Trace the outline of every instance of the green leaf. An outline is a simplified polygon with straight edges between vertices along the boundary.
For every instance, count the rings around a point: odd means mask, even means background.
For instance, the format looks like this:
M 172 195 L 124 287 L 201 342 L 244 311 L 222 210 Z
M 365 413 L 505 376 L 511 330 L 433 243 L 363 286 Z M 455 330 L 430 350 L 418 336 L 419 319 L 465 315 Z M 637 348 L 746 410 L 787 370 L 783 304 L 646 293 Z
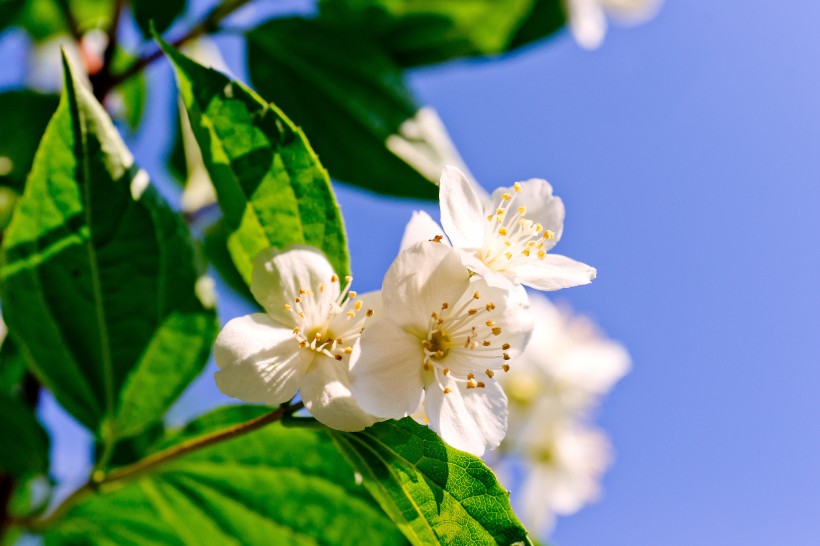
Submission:
M 331 21 L 293 18 L 273 20 L 247 33 L 250 77 L 257 89 L 291 116 L 304 129 L 333 178 L 382 193 L 428 199 L 436 199 L 439 191 L 433 183 L 439 179 L 445 160 L 417 160 L 418 156 L 426 157 L 430 153 L 442 155 L 435 142 L 423 135 L 403 135 L 402 126 L 415 118 L 419 109 L 405 83 L 402 72 L 372 37 L 353 28 L 335 24 Z M 391 143 L 398 138 L 405 148 L 398 148 Z M 412 146 L 413 156 L 401 151 Z
M 147 93 L 147 86 L 145 73 L 141 72 L 122 83 L 113 90 L 109 96 L 117 96 L 121 100 L 122 116 L 130 130 L 134 131 L 138 128 L 144 112 Z M 112 69 L 114 73 L 123 73 L 136 59 L 133 55 L 118 47 L 115 51 L 112 63 Z
M 304 243 L 322 249 L 338 274 L 347 275 L 349 264 L 343 221 L 326 172 L 301 131 L 275 106 L 266 102 L 245 86 L 212 69 L 205 68 L 161 41 L 162 47 L 175 66 L 180 93 L 211 179 L 216 189 L 225 224 L 230 231 L 228 247 L 235 264 L 245 281 L 249 283 L 253 262 L 260 251 L 270 247 L 282 248 L 293 243 Z
M 0 438 L 4 439 L 0 444 L 0 473 L 17 477 L 38 473 L 47 473 L 49 464 L 48 457 L 49 440 L 45 431 L 37 420 L 31 408 L 27 406 L 22 402 L 4 393 L 0 393 Z
M 0 31 L 11 24 L 24 5 L 25 0 L 0 0 Z
M 102 544 L 147 544 L 320 545 L 406 545 L 404 538 L 361 485 L 357 485 L 353 472 L 323 431 L 290 429 L 274 424 L 240 437 L 200 450 L 159 467 L 154 473 L 75 505 L 58 525 L 46 535 L 46 544 L 53 545 L 85 543 Z M 163 444 L 167 446 L 250 420 L 271 410 L 252 406 L 237 406 L 218 410 L 195 421 Z
M 231 259 L 227 244 L 230 232 L 225 226 L 224 222 L 220 219 L 206 229 L 203 246 L 205 255 L 210 263 L 219 274 L 222 279 L 230 288 L 249 302 L 258 305 L 250 290 Z
M 7 129 L 0 132 L 0 185 L 7 186 L 21 192 L 31 167 L 35 152 L 49 120 L 57 107 L 58 96 L 42 94 L 28 90 L 16 90 L 0 93 L 0 118 Z
M 357 433 L 330 432 L 340 450 L 363 477 L 365 486 L 411 542 L 417 545 L 529 544 L 526 531 L 513 513 L 509 503 L 509 494 L 500 485 L 491 471 L 477 457 L 447 446 L 433 431 L 408 418 L 380 423 Z
M 552 35 L 562 29 L 567 22 L 564 0 L 535 0 L 532 10 L 520 26 L 510 42 L 508 49 L 513 50 Z
M 187 0 L 132 0 L 131 5 L 134 17 L 141 31 L 146 37 L 150 37 L 151 33 L 151 24 L 152 22 L 157 32 L 161 33 L 167 30 L 171 25 L 186 9 Z
M 455 59 L 496 55 L 510 50 L 514 45 L 514 37 L 535 8 L 537 4 L 557 4 L 562 0 L 322 0 L 320 4 L 320 17 L 342 22 L 376 38 L 384 49 L 403 67 L 411 67 L 439 63 Z
M 11 396 L 16 394 L 27 370 L 27 366 L 24 357 L 17 348 L 13 340 L 10 336 L 6 335 L 0 347 L 0 395 L 6 395 Z
M 15 23 L 24 28 L 36 42 L 41 42 L 60 34 L 71 34 L 65 13 L 66 8 L 70 11 L 80 33 L 84 33 L 94 28 L 105 29 L 109 28 L 114 11 L 115 0 L 25 0 L 25 4 Z
M 162 417 L 169 405 L 204 367 L 217 326 L 214 311 L 204 307 L 194 292 L 197 278 L 192 245 L 186 227 L 152 187 L 145 172 L 138 169 L 111 122 L 86 85 L 64 59 L 66 70 L 65 88 L 60 104 L 46 131 L 23 194 L 3 242 L 6 260 L 2 267 L 3 310 L 6 321 L 29 365 L 67 411 L 107 442 L 137 433 Z

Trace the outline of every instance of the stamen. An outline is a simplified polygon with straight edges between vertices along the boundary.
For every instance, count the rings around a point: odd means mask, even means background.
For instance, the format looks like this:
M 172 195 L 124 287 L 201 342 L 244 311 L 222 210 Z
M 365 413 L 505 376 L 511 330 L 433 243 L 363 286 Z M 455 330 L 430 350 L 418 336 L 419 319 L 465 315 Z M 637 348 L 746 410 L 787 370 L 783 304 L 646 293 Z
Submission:
M 448 394 L 452 392 L 452 391 L 449 387 L 445 387 L 443 390 L 444 394 Z
M 502 329 L 499 327 L 493 327 L 491 331 L 493 335 L 497 336 L 501 334 L 502 333 Z
M 493 378 L 494 374 L 494 373 L 492 370 L 488 369 L 484 371 L 486 372 L 485 373 L 489 378 Z
M 436 243 L 440 243 L 442 242 L 443 236 L 441 235 L 436 235 L 429 241 L 432 242 Z
M 507 364 L 504 364 L 503 363 L 502 368 L 504 372 L 508 372 L 510 368 L 511 367 Z
M 284 310 L 289 311 L 291 311 L 292 308 L 291 307 L 289 304 L 285 304 L 284 306 Z
M 514 183 L 514 190 L 515 192 L 519 192 L 522 190 L 522 186 L 519 182 L 515 182 L 517 183 Z
M 338 354 L 334 356 L 337 361 L 341 361 L 343 360 L 343 356 L 339 354 Z
M 502 356 L 505 361 L 510 359 L 511 358 L 509 354 L 505 352 Z
M 374 311 L 371 309 L 367 309 L 366 313 L 366 317 L 371 317 L 374 315 Z
M 331 283 L 333 283 L 338 282 L 338 278 L 337 275 L 333 274 L 331 278 Z

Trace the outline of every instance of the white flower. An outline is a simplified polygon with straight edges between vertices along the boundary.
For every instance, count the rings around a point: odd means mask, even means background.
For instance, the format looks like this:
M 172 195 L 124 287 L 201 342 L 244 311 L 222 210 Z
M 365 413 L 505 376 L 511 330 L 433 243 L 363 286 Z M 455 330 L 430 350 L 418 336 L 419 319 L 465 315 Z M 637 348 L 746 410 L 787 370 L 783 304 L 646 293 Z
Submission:
M 479 455 L 497 446 L 505 434 L 507 415 L 507 398 L 495 378 L 500 370 L 508 370 L 510 361 L 525 343 L 531 327 L 519 290 L 513 292 L 491 287 L 481 278 L 470 275 L 455 252 L 448 246 L 431 242 L 421 242 L 400 253 L 385 276 L 382 292 L 384 309 L 379 320 L 368 327 L 361 340 L 361 354 L 354 363 L 352 391 L 363 409 L 375 415 L 387 418 L 400 418 L 414 413 L 423 401 L 430 426 L 451 446 Z
M 443 171 L 440 184 L 441 220 L 445 233 L 467 267 L 480 275 L 492 286 L 509 289 L 520 283 L 537 289 L 550 291 L 590 283 L 597 273 L 594 268 L 561 255 L 549 253 L 561 237 L 563 229 L 564 207 L 560 198 L 552 195 L 552 188 L 546 180 L 534 179 L 497 189 L 490 197 L 483 197 L 466 175 L 456 167 L 448 166 Z M 441 228 L 424 212 L 415 213 L 406 229 L 402 244 L 407 245 L 441 235 Z
M 657 12 L 663 0 L 566 0 L 567 9 L 571 31 L 579 45 L 587 49 L 595 49 L 600 46 L 605 36 L 607 27 L 606 16 L 609 15 L 625 23 L 636 24 L 643 22 L 653 17 Z
M 530 412 L 538 399 L 547 398 L 554 400 L 552 408 L 556 411 L 578 416 L 583 414 L 620 379 L 628 372 L 630 365 L 629 355 L 622 345 L 604 337 L 586 317 L 574 315 L 567 310 L 556 306 L 540 295 L 532 294 L 530 301 L 530 310 L 533 315 L 535 326 L 530 341 L 511 372 L 503 377 L 503 384 L 510 399 L 511 413 L 511 427 L 515 429 L 520 415 Z
M 295 246 L 284 253 L 271 249 L 261 253 L 255 261 L 251 287 L 253 295 L 266 311 L 233 319 L 224 326 L 215 343 L 214 354 L 219 370 L 215 375 L 216 384 L 223 393 L 245 401 L 273 405 L 291 400 L 299 389 L 305 406 L 320 422 L 332 428 L 348 431 L 360 430 L 379 420 L 361 410 L 351 395 L 349 369 L 351 357 L 358 349 L 358 341 L 367 319 L 381 308 L 377 292 L 359 297 L 350 289 L 351 277 L 345 278 L 345 288 L 322 253 L 310 247 Z
M 513 489 L 513 505 L 526 527 L 539 536 L 543 536 L 551 530 L 554 525 L 556 515 L 571 515 L 589 503 L 598 500 L 600 493 L 600 478 L 611 463 L 611 449 L 606 436 L 598 430 L 586 427 L 570 419 L 545 420 L 534 417 L 532 425 L 522 439 L 526 440 L 520 447 L 521 457 L 503 459 L 501 463 L 495 466 L 503 483 L 510 487 L 514 475 L 521 481 Z

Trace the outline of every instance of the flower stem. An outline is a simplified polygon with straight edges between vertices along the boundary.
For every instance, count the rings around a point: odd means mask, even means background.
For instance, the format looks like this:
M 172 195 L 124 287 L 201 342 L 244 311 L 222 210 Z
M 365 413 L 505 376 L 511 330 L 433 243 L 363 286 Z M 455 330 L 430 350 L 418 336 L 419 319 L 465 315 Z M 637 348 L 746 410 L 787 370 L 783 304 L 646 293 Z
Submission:
M 86 483 L 71 494 L 48 516 L 40 520 L 18 521 L 31 531 L 43 531 L 62 518 L 71 507 L 86 496 L 94 493 L 111 484 L 126 481 L 140 477 L 171 461 L 204 448 L 242 436 L 262 428 L 267 425 L 281 420 L 302 408 L 304 403 L 300 402 L 292 405 L 284 404 L 273 411 L 245 422 L 199 437 L 186 441 L 154 454 L 132 464 L 115 469 L 107 473 L 95 471 Z

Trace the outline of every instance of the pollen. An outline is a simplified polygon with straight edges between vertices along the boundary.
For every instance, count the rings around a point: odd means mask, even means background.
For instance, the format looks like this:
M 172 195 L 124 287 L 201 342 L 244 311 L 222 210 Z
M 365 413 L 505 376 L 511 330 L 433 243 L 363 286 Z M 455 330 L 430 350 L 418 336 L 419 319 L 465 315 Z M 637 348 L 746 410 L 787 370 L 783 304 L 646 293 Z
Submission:
M 507 364 L 504 364 L 503 363 L 502 368 L 504 372 L 508 372 L 510 368 L 511 367 Z
M 292 308 L 291 307 L 289 304 L 285 304 L 284 306 L 284 310 L 287 311 L 291 311 Z
M 352 299 L 356 298 L 358 294 L 356 291 L 351 290 L 350 292 L 349 290 L 349 298 Z
M 503 236 L 506 236 L 507 234 L 508 233 L 506 228 L 502 227 L 498 229 L 498 233 Z
M 332 275 L 330 282 L 333 283 L 338 282 L 338 278 L 336 274 Z
M 451 390 L 449 387 L 445 387 L 443 390 L 444 394 L 448 394 L 452 392 L 452 388 Z
M 485 322 L 486 326 L 491 327 L 495 327 L 495 323 L 493 320 L 489 320 Z
M 494 373 L 492 370 L 488 369 L 486 371 L 485 369 L 485 373 L 489 378 L 493 378 L 494 377 Z
M 522 190 L 522 186 L 520 182 L 516 182 L 513 187 L 515 192 L 519 192 Z
M 545 230 L 543 236 L 544 239 L 549 240 L 555 239 L 555 233 L 551 230 Z
M 472 389 L 477 387 L 478 386 L 478 382 L 473 379 L 469 379 L 466 385 L 468 389 Z
M 443 236 L 441 235 L 437 235 L 430 239 L 430 242 L 439 243 L 441 243 L 443 238 Z
M 374 313 L 373 309 L 367 309 L 366 313 L 366 317 L 371 317 L 375 314 Z
M 360 311 L 361 310 L 363 306 L 363 302 L 361 300 L 357 300 L 354 306 L 354 307 L 356 311 Z
M 489 347 L 491 344 L 492 343 L 488 340 L 484 340 L 482 343 L 483 346 L 485 347 Z
M 480 299 L 480 295 L 478 291 L 475 291 L 473 295 L 473 299 Z
M 441 308 L 443 310 L 445 310 L 449 308 L 449 304 L 447 302 L 443 302 Z
M 518 213 L 523 216 L 524 215 L 525 215 L 527 210 L 526 206 L 521 206 L 517 208 Z
M 502 333 L 502 329 L 499 327 L 493 327 L 491 331 L 493 335 L 497 336 L 501 334 Z
M 510 358 L 511 358 L 509 354 L 505 352 L 502 356 L 504 361 L 510 360 Z
M 472 316 L 478 313 L 478 309 L 474 308 L 468 310 L 468 315 Z
M 511 260 L 513 256 L 511 252 L 509 252 L 509 251 L 505 253 L 507 260 Z
M 344 352 L 349 355 L 351 354 L 353 350 L 352 347 L 348 346 L 344 348 Z
M 502 346 L 502 350 L 507 351 L 505 350 L 509 350 L 511 346 L 510 345 L 509 343 L 504 343 Z
M 347 312 L 347 317 L 352 318 L 354 318 L 356 315 L 355 311 L 352 310 Z
M 298 335 L 300 331 L 301 330 L 297 327 L 293 329 L 293 333 Z
M 295 303 L 301 303 L 301 301 L 302 301 L 300 297 L 296 297 L 295 299 Z
M 325 285 L 324 283 L 320 283 L 319 286 L 319 291 L 323 293 L 325 289 Z
M 481 388 L 485 388 L 485 386 L 486 386 L 484 382 L 479 381 L 476 383 L 476 387 Z
M 489 312 L 493 311 L 496 307 L 494 303 L 491 302 L 486 305 L 485 309 Z
M 508 201 L 511 199 L 511 195 L 509 193 L 505 193 L 501 196 L 504 201 Z

